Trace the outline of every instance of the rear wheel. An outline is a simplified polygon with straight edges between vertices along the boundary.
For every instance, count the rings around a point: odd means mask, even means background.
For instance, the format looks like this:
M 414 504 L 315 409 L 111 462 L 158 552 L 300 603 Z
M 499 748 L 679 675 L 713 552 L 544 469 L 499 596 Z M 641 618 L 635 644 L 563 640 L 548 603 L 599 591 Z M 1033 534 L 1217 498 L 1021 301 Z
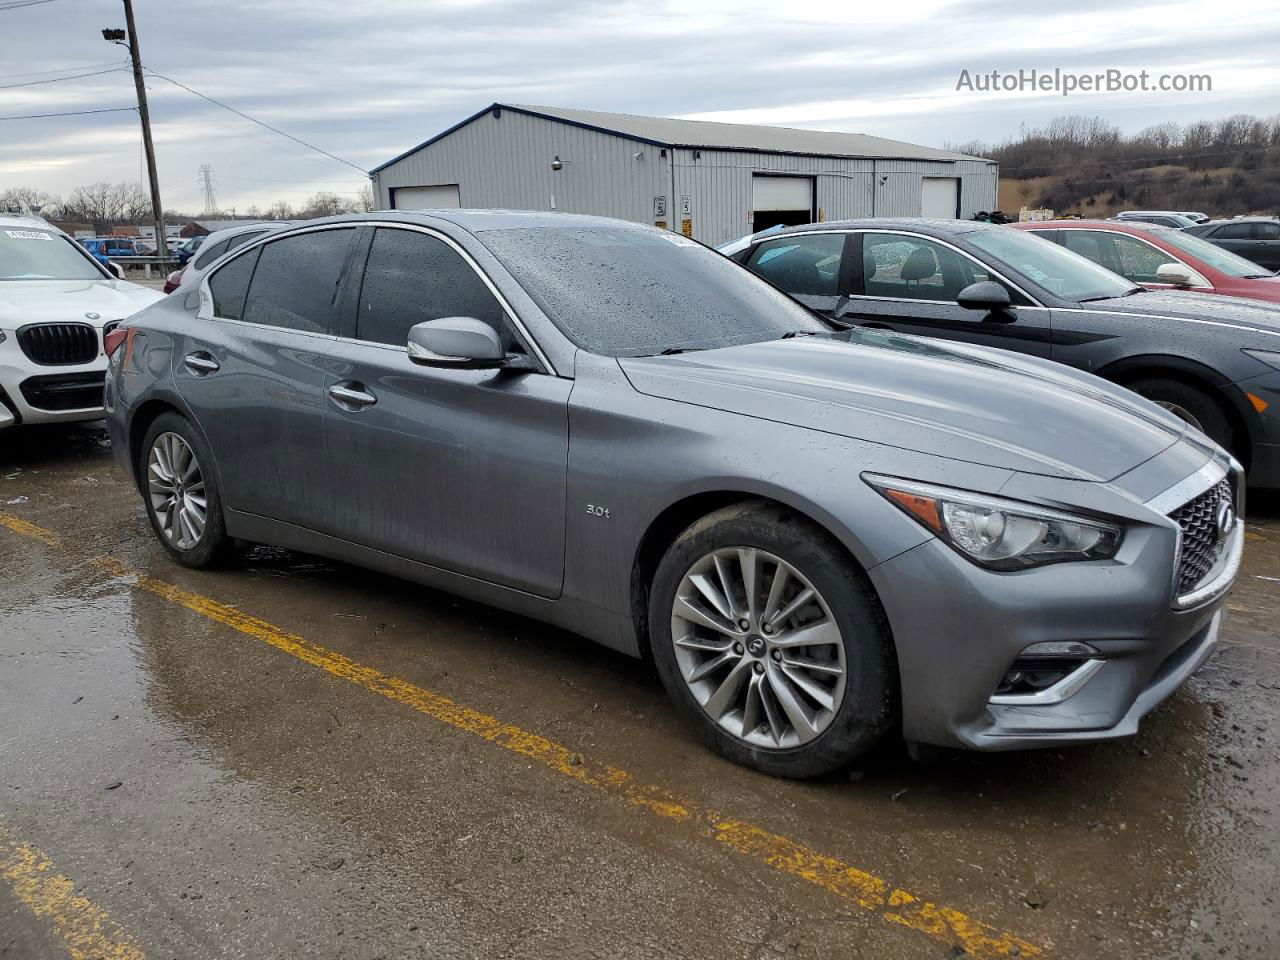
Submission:
M 212 469 L 212 455 L 202 437 L 185 418 L 176 413 L 165 413 L 156 419 L 147 432 L 141 448 L 139 470 L 147 513 L 157 538 L 169 554 L 184 565 L 199 568 L 213 565 L 225 559 L 232 551 L 233 542 L 226 534 L 217 482 Z
M 1150 378 L 1131 382 L 1127 385 L 1131 390 L 1152 401 L 1207 435 L 1222 447 L 1237 453 L 1234 444 L 1234 433 L 1230 420 L 1217 400 L 1205 391 L 1177 380 L 1162 378 Z
M 826 533 L 772 505 L 760 503 L 728 507 L 696 522 L 675 541 L 659 565 L 651 593 L 649 616 L 654 659 L 669 695 L 708 745 L 734 761 L 780 776 L 814 776 L 844 767 L 874 746 L 894 722 L 896 674 L 889 635 L 879 607 L 862 573 Z

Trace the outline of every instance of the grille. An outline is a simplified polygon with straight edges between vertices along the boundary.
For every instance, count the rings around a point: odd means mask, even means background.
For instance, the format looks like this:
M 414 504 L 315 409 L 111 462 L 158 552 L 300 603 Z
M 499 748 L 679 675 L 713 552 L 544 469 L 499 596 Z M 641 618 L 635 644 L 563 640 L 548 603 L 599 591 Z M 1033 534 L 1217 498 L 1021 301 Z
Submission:
M 39 376 L 28 378 L 20 384 L 21 393 L 28 404 L 35 408 L 48 411 L 60 411 L 80 409 L 100 408 L 104 406 L 105 372 L 97 372 Z
M 1224 541 L 1218 537 L 1217 510 L 1222 502 L 1235 503 L 1230 483 L 1225 478 L 1215 486 L 1176 510 L 1170 515 L 1182 529 L 1181 551 L 1178 574 L 1178 595 L 1184 594 L 1196 586 L 1214 566 L 1222 552 Z
M 24 354 L 37 365 L 68 365 L 89 363 L 97 357 L 99 349 L 98 333 L 93 326 L 80 323 L 53 323 L 49 324 L 33 324 L 19 329 L 17 335 L 19 344 Z

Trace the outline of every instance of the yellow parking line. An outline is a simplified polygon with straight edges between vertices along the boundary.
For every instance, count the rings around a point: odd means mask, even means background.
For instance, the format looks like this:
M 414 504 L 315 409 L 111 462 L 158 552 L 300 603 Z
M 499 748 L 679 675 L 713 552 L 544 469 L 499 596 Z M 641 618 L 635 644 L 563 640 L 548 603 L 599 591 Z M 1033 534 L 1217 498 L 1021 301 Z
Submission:
M 14 838 L 4 824 L 0 822 L 0 874 L 11 886 L 17 898 L 37 917 L 51 922 L 53 929 L 65 944 L 73 960 L 145 960 L 145 955 L 126 931 L 117 924 L 106 911 L 84 896 L 76 894 L 74 880 L 57 872 L 54 864 L 43 852 Z
M 691 823 L 705 836 L 749 858 L 815 885 L 889 922 L 917 930 L 949 945 L 962 947 L 973 958 L 1036 957 L 1043 949 L 1006 931 L 1001 931 L 952 908 L 930 902 L 890 884 L 887 880 L 749 823 L 702 810 L 658 786 L 639 783 L 627 771 L 580 756 L 563 745 L 358 662 L 314 642 L 210 598 L 134 571 L 117 558 L 101 557 L 92 561 L 109 575 L 131 578 L 135 586 L 272 646 L 300 660 L 435 719 L 532 760 L 585 785 L 615 794 L 639 807 L 667 819 Z M 0 514 L 0 525 L 45 544 L 58 541 L 56 534 Z
M 0 513 L 0 525 L 6 527 L 15 533 L 41 542 L 53 547 L 61 547 L 61 539 L 53 532 L 11 515 Z

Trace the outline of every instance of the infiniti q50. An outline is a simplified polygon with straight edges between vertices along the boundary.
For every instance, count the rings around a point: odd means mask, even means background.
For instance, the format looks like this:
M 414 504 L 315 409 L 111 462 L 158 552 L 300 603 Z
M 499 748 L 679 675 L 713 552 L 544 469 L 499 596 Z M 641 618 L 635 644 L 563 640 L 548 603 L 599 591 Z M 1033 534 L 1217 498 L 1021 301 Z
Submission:
M 808 776 L 845 766 L 892 731 L 914 742 L 997 751 L 1124 736 L 1211 655 L 1242 545 L 1240 465 L 1183 421 L 1127 390 L 1050 362 L 964 344 L 938 344 L 881 330 L 839 330 L 737 264 L 686 238 L 645 226 L 572 215 L 458 210 L 343 216 L 264 236 L 221 262 L 194 288 L 138 313 L 111 336 L 107 400 L 113 448 L 135 482 L 159 542 L 177 562 L 201 568 L 228 558 L 236 542 L 267 543 L 350 561 L 539 618 L 654 664 L 689 728 L 727 757 L 777 775 Z

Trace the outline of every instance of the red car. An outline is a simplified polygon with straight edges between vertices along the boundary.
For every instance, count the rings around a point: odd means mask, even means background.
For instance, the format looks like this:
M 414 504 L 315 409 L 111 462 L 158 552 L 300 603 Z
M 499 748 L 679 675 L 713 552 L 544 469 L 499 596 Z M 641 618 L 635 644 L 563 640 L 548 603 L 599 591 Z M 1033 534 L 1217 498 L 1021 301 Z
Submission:
M 186 267 L 182 266 L 167 275 L 163 290 L 164 294 L 170 294 L 180 286 Z
M 1137 284 L 1154 289 L 1175 289 L 1256 299 L 1280 303 L 1280 277 L 1255 263 L 1196 236 L 1180 230 L 1141 222 L 1106 220 L 1060 220 L 1011 224 L 1014 228 L 1033 232 L 1076 252 Z

